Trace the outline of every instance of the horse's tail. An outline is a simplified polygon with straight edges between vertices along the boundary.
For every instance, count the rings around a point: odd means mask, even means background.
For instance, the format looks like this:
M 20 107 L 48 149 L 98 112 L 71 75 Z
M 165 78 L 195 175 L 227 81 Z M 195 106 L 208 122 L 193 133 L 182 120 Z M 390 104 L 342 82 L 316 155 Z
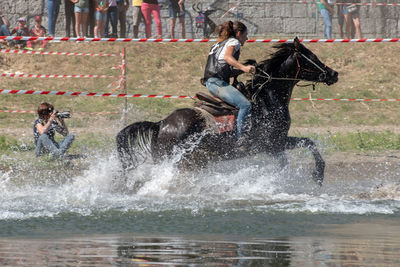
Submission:
M 124 170 L 135 168 L 142 163 L 149 157 L 151 157 L 153 153 L 153 149 L 159 128 L 159 123 L 149 122 L 145 121 L 131 124 L 123 129 L 117 134 L 116 139 L 118 155 L 121 162 Z

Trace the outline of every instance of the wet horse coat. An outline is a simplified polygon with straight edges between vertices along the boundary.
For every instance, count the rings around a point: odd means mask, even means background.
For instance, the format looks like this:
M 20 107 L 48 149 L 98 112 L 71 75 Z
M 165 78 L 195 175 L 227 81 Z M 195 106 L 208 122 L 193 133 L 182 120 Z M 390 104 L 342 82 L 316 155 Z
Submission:
M 301 148 L 309 148 L 315 158 L 315 169 L 313 173 L 313 179 L 319 184 L 323 183 L 325 163 L 314 142 L 310 138 L 288 136 L 291 121 L 289 110 L 289 104 L 294 86 L 301 80 L 305 81 L 325 83 L 329 85 L 338 82 L 338 73 L 325 65 L 296 38 L 293 42 L 276 45 L 276 52 L 268 59 L 256 64 L 256 72 L 252 79 L 248 80 L 242 93 L 252 102 L 249 127 L 246 133 L 245 145 L 239 149 L 235 148 L 236 135 L 235 131 L 226 131 L 219 133 L 211 130 L 203 111 L 198 108 L 185 108 L 176 110 L 164 119 L 158 122 L 136 122 L 122 129 L 116 137 L 118 154 L 124 169 L 134 168 L 149 157 L 156 161 L 173 155 L 177 150 L 184 151 L 183 155 L 178 163 L 179 167 L 189 168 L 196 166 L 204 166 L 210 161 L 233 159 L 256 153 L 268 153 L 278 158 L 282 166 L 286 165 L 287 161 L 284 151 L 288 149 Z

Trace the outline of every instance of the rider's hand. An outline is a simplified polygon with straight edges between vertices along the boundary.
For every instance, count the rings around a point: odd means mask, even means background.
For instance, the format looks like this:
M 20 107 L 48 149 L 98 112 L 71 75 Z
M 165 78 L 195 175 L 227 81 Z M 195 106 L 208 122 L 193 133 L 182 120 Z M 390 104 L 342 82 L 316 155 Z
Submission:
M 252 65 L 246 65 L 248 66 L 244 66 L 242 69 L 242 71 L 246 72 L 247 73 L 254 73 L 255 71 L 255 67 Z

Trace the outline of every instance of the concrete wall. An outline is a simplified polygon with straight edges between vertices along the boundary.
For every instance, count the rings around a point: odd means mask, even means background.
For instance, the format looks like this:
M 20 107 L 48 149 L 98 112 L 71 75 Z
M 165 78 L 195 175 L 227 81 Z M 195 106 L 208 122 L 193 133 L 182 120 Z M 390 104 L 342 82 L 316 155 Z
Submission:
M 199 14 L 191 8 L 194 3 L 198 4 L 202 9 L 210 8 L 216 11 L 209 17 L 218 24 L 229 19 L 233 20 L 237 17 L 249 27 L 250 36 L 270 38 L 299 36 L 303 38 L 324 38 L 323 30 L 324 24 L 314 1 L 308 0 L 310 4 L 284 3 L 292 0 L 244 0 L 240 1 L 230 0 L 186 0 L 185 3 L 187 12 L 186 17 L 186 24 L 187 38 L 203 38 L 202 31 L 195 27 L 195 17 Z M 400 6 L 360 6 L 362 32 L 364 38 L 398 38 L 400 34 Z M 43 24 L 47 29 L 47 13 L 46 0 L 0 0 L 0 9 L 10 21 L 12 25 L 16 25 L 17 18 L 21 16 L 29 17 L 29 25 L 33 25 L 33 17 L 38 14 L 43 14 Z M 159 0 L 162 6 L 161 11 L 163 26 L 163 34 L 165 38 L 169 37 L 169 21 L 166 0 Z M 64 0 L 61 0 L 61 6 L 56 28 L 57 36 L 64 36 Z M 338 29 L 338 23 L 336 15 L 333 20 L 333 38 L 340 38 L 337 33 Z M 383 3 L 398 3 L 398 0 L 360 0 L 364 3 L 378 2 Z M 128 13 L 128 37 L 132 37 L 131 9 Z M 240 2 L 238 9 L 221 17 L 232 7 Z M 140 27 L 140 37 L 144 37 L 144 26 L 143 23 Z M 153 33 L 155 33 L 155 26 L 153 22 Z

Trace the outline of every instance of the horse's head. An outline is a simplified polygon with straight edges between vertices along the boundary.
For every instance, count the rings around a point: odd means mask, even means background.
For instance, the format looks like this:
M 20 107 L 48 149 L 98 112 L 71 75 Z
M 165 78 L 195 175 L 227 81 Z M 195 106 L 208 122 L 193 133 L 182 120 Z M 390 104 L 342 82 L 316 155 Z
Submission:
M 297 37 L 294 39 L 293 46 L 294 52 L 291 59 L 297 67 L 296 75 L 296 79 L 304 80 L 314 82 L 320 82 L 325 83 L 328 85 L 332 85 L 338 81 L 338 72 L 332 69 L 321 62 L 316 55 L 300 43 L 299 39 Z

